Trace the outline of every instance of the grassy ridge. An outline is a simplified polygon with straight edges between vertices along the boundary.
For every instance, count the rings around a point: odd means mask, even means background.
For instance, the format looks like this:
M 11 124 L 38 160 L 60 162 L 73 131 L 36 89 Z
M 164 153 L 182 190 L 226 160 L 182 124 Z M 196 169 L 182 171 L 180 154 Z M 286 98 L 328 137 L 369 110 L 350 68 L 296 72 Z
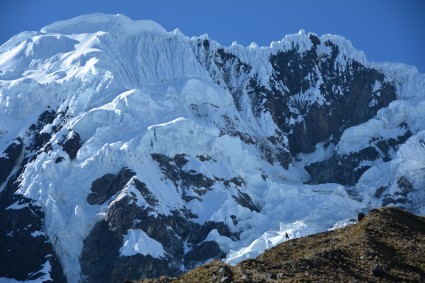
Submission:
M 205 265 L 196 268 L 178 278 L 164 278 L 146 280 L 141 282 L 301 282 L 326 282 L 425 282 L 425 217 L 420 217 L 396 208 L 387 208 L 373 209 L 360 223 L 336 230 L 317 234 L 285 242 L 265 252 L 256 259 L 246 260 L 235 266 L 231 266 L 217 260 Z

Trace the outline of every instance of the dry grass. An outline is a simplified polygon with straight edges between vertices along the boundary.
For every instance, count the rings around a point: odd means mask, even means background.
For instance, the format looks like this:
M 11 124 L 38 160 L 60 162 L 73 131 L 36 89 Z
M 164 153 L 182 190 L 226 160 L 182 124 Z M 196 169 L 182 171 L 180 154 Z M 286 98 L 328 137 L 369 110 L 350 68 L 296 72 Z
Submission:
M 235 266 L 230 266 L 220 261 L 214 261 L 173 279 L 165 278 L 144 281 L 147 282 L 425 282 L 425 218 L 417 216 L 395 208 L 382 208 L 373 210 L 360 223 L 345 228 L 288 241 L 267 251 L 255 259 L 247 260 Z

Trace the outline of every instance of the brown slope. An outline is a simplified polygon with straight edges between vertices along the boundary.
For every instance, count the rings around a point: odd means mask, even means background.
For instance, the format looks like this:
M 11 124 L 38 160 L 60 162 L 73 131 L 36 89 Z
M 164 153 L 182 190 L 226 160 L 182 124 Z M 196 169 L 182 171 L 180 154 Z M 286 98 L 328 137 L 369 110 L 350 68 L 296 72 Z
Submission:
M 387 207 L 373 210 L 359 223 L 345 228 L 313 235 L 285 242 L 265 252 L 257 258 L 244 261 L 235 266 L 230 266 L 220 261 L 215 261 L 195 269 L 175 279 L 161 278 L 151 282 L 296 282 L 301 281 L 326 282 L 425 282 L 425 217 L 420 217 L 396 208 Z

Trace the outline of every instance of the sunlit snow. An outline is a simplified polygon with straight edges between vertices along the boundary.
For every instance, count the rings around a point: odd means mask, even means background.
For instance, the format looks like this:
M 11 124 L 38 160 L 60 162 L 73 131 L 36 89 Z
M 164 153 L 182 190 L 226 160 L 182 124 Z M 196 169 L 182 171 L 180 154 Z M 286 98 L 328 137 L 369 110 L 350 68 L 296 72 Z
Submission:
M 408 176 L 416 187 L 425 187 L 425 101 L 425 77 L 414 68 L 403 65 L 389 65 L 386 75 L 398 83 L 398 99 L 380 111 L 374 119 L 346 130 L 337 145 L 318 144 L 312 154 L 299 154 L 287 170 L 276 163 L 272 164 L 263 159 L 258 149 L 240 138 L 221 132 L 227 118 L 239 132 L 248 132 L 265 140 L 277 129 L 270 114 L 254 117 L 247 99 L 237 110 L 229 90 L 216 84 L 223 79 L 212 77 L 194 56 L 196 37 L 190 39 L 179 32 L 168 32 L 152 21 L 133 21 L 122 15 L 107 15 L 95 14 L 53 24 L 37 32 L 20 34 L 0 47 L 0 153 L 18 136 L 22 135 L 47 107 L 70 114 L 65 126 L 52 136 L 53 150 L 39 154 L 25 169 L 19 193 L 35 201 L 45 212 L 45 232 L 53 243 L 69 282 L 78 282 L 81 273 L 80 258 L 83 242 L 97 221 L 104 218 L 105 205 L 88 205 L 86 198 L 95 179 L 124 167 L 131 168 L 157 199 L 160 204 L 150 213 L 169 215 L 175 210 L 186 208 L 196 215 L 195 222 L 216 221 L 224 222 L 235 231 L 241 232 L 239 242 L 223 236 L 213 229 L 206 239 L 216 241 L 227 254 L 226 261 L 233 264 L 258 255 L 266 249 L 286 240 L 286 232 L 292 239 L 344 225 L 341 221 L 357 217 L 357 212 L 367 210 L 375 205 L 373 196 L 377 187 L 395 183 L 399 175 Z M 309 177 L 303 166 L 330 157 L 334 152 L 347 153 L 366 147 L 370 138 L 392 138 L 402 134 L 400 123 L 406 123 L 412 131 L 412 137 L 393 154 L 391 162 L 376 163 L 364 173 L 356 187 L 362 196 L 354 200 L 347 192 L 348 188 L 338 184 L 306 185 Z M 253 211 L 236 203 L 234 191 L 218 186 L 205 193 L 200 200 L 196 198 L 186 203 L 177 187 L 170 180 L 166 180 L 157 163 L 151 157 L 152 152 L 169 156 L 184 154 L 188 160 L 182 170 L 198 172 L 214 180 L 227 180 L 238 176 L 245 181 L 243 188 L 262 211 Z M 267 58 L 280 50 L 289 50 L 296 43 L 299 53 L 310 49 L 312 43 L 304 32 L 287 36 L 265 48 L 252 44 L 247 48 L 235 43 L 225 49 L 251 65 L 260 82 L 268 80 L 272 67 Z M 166 252 L 160 243 L 141 230 L 130 230 L 124 235 L 121 256 L 140 254 L 157 258 L 166 256 Z M 325 35 L 320 39 L 333 41 L 341 50 L 334 69 L 344 70 L 348 59 L 370 66 L 363 53 L 354 49 L 349 41 L 339 36 Z M 71 130 L 77 132 L 85 142 L 72 161 L 56 142 L 71 134 Z M 317 87 L 294 96 L 294 100 L 311 101 L 323 106 L 326 102 Z M 138 206 L 149 205 L 130 182 L 125 189 L 112 197 L 111 203 L 133 192 Z M 236 85 L 247 78 L 232 75 L 227 83 Z M 7 209 L 20 209 L 26 206 L 15 203 Z M 413 192 L 417 197 L 425 202 L 423 192 Z M 323 46 L 317 52 L 330 53 L 330 49 Z M 236 215 L 240 222 L 233 224 L 230 215 Z M 57 121 L 41 131 L 49 132 Z M 425 205 L 416 208 L 425 215 Z M 18 282 L 11 279 L 0 278 L 2 282 Z M 387 65 L 372 64 L 378 68 L 386 69 Z M 220 45 L 211 40 L 211 49 Z M 65 159 L 59 163 L 52 162 L 60 157 Z
M 120 248 L 120 252 L 122 256 L 131 256 L 136 254 L 149 255 L 156 258 L 165 256 L 165 252 L 161 244 L 148 236 L 143 230 L 134 230 L 130 229 L 124 236 L 124 245 Z

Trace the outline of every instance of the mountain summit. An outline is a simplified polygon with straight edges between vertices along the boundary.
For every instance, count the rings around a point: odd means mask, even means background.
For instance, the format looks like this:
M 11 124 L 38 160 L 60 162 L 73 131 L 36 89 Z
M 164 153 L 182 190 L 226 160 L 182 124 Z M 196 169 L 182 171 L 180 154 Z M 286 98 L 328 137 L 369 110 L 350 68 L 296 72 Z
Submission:
M 418 73 L 416 68 L 401 64 L 371 63 L 343 37 L 300 32 L 271 43 L 269 47 L 231 45 L 226 47 L 205 36 L 188 38 L 178 30 L 169 33 L 153 21 L 134 21 L 122 15 L 91 14 L 52 24 L 37 32 L 24 32 L 15 36 L 0 47 L 0 265 L 0 279 L 79 282 L 118 282 L 125 279 L 139 279 L 163 275 L 174 276 L 212 259 L 221 258 L 232 264 L 260 254 L 266 249 L 284 241 L 286 234 L 294 238 L 346 225 L 360 213 L 379 206 L 395 205 L 418 214 L 425 214 L 425 98 L 425 75 Z

